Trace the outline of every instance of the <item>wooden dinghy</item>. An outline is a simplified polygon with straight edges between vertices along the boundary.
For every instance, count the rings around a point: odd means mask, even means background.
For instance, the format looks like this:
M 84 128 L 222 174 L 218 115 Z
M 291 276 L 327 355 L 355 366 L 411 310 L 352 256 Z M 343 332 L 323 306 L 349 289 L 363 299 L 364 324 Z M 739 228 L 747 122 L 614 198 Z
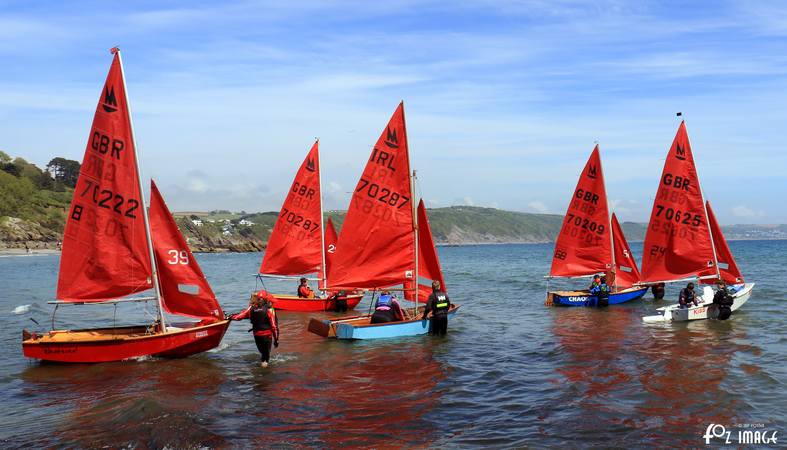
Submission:
M 431 291 L 431 280 L 439 281 L 444 291 L 446 286 L 429 225 L 426 208 L 422 200 L 416 203 L 415 170 L 411 172 L 403 102 L 395 111 L 374 147 L 363 173 L 355 189 L 337 244 L 329 275 L 334 286 L 340 286 L 346 289 L 402 290 L 405 299 L 414 303 L 406 321 L 371 324 L 371 315 L 349 316 L 327 321 L 312 319 L 309 330 L 321 336 L 343 339 L 373 339 L 424 334 L 429 331 L 429 321 L 420 321 L 418 304 L 426 302 Z M 450 309 L 449 318 L 455 315 L 458 305 Z
M 695 278 L 700 284 L 714 284 L 721 279 L 729 286 L 736 286 L 731 309 L 733 312 L 743 306 L 750 297 L 754 284 L 745 282 L 709 202 L 704 199 L 685 124 L 682 120 L 666 158 L 645 238 L 642 267 L 642 283 L 685 282 Z M 712 304 L 714 292 L 711 287 L 705 286 L 700 305 L 682 309 L 675 305 L 659 308 L 659 314 L 642 318 L 646 322 L 670 322 L 714 318 L 716 309 Z
M 607 276 L 607 283 L 611 289 L 607 302 L 608 306 L 639 299 L 646 293 L 647 287 L 635 286 L 640 280 L 640 274 L 628 244 L 615 214 L 610 216 L 602 167 L 599 146 L 596 145 L 581 174 L 568 208 L 559 234 L 556 241 L 549 278 L 577 278 L 588 277 L 598 274 Z M 547 288 L 546 306 L 599 306 L 598 298 L 590 294 L 590 290 L 552 291 Z
M 336 302 L 330 299 L 332 292 L 328 280 L 328 273 L 333 255 L 336 250 L 337 234 L 330 218 L 324 224 L 323 213 L 319 148 L 319 140 L 315 142 L 297 172 L 270 236 L 258 274 L 259 278 L 270 277 L 296 280 L 308 274 L 318 273 L 318 283 L 323 295 L 313 298 L 304 298 L 293 295 L 270 293 L 274 308 L 285 311 L 312 312 L 337 310 Z M 349 294 L 346 303 L 347 309 L 354 309 L 361 300 L 364 294 Z
M 229 325 L 213 293 L 155 185 L 151 183 L 151 200 L 149 213 L 144 200 L 120 54 L 117 49 L 113 49 L 114 57 L 96 112 L 65 227 L 59 273 L 55 311 L 61 305 L 105 305 L 128 301 L 156 301 L 158 320 L 151 325 L 73 330 L 53 330 L 45 333 L 23 331 L 22 351 L 26 357 L 55 362 L 90 363 L 114 361 L 147 356 L 183 357 L 217 347 Z M 165 312 L 196 319 L 200 322 L 175 326 L 167 325 Z M 152 297 L 130 298 L 126 296 L 151 290 L 156 294 Z

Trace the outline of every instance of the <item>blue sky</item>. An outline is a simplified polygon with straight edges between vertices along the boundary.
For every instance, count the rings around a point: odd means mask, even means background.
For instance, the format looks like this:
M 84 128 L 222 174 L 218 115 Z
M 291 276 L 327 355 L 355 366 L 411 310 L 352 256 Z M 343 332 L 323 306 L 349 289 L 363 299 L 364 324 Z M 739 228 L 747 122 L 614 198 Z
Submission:
M 320 137 L 326 207 L 344 209 L 371 147 L 401 98 L 405 102 L 413 164 L 418 169 L 421 191 L 430 206 L 470 204 L 522 211 L 563 214 L 579 174 L 596 140 L 600 142 L 609 198 L 622 221 L 647 221 L 666 152 L 678 127 L 675 111 L 684 111 L 704 190 L 722 223 L 787 223 L 787 125 L 787 4 L 763 2 L 486 1 L 442 2 L 419 1 L 177 2 L 37 2 L 0 0 L 0 149 L 43 165 L 55 156 L 81 159 L 101 86 L 112 58 L 107 49 L 118 44 L 122 49 L 144 175 L 154 177 L 173 210 L 278 210 L 294 174 L 315 137 Z

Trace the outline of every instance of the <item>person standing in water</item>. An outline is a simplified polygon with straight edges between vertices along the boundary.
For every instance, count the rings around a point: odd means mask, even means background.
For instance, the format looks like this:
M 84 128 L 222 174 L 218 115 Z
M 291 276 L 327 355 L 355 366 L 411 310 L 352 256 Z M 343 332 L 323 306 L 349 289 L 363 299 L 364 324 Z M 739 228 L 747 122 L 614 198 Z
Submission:
M 261 356 L 261 367 L 267 367 L 269 363 L 271 352 L 271 346 L 278 347 L 279 332 L 278 319 L 273 308 L 267 291 L 262 290 L 253 296 L 247 309 L 240 313 L 230 316 L 230 320 L 235 320 L 250 319 L 252 327 L 249 331 L 253 332 L 255 343 Z
M 451 304 L 446 292 L 442 291 L 440 282 L 436 280 L 432 282 L 432 292 L 428 298 L 424 313 L 422 320 L 426 320 L 430 312 L 432 313 L 431 317 L 430 332 L 432 335 L 441 336 L 447 335 L 448 314 Z

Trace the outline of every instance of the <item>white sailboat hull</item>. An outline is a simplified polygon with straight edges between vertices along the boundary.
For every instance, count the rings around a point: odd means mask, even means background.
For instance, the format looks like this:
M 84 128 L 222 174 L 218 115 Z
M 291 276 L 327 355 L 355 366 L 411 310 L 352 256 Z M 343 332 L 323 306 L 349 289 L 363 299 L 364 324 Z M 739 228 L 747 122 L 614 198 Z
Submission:
M 648 323 L 680 322 L 693 320 L 712 319 L 718 317 L 718 309 L 713 303 L 713 297 L 715 293 L 709 286 L 706 286 L 701 297 L 702 302 L 698 306 L 694 306 L 689 308 L 680 308 L 678 304 L 663 307 L 658 309 L 659 313 L 656 315 L 643 317 L 643 322 Z M 755 283 L 747 283 L 739 290 L 733 294 L 734 301 L 730 311 L 735 312 L 747 302 L 751 295 Z

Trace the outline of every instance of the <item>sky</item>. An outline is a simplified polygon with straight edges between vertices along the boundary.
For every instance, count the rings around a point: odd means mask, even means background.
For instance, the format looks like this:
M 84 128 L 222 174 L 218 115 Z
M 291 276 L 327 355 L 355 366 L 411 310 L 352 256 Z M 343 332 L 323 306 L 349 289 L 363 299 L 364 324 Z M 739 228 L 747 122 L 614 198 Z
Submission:
M 0 150 L 43 166 L 56 155 L 81 161 L 98 98 L 111 61 L 110 47 L 121 47 L 143 174 L 154 178 L 172 210 L 278 211 L 296 171 L 316 137 L 320 138 L 325 209 L 345 209 L 372 147 L 399 102 L 404 99 L 412 164 L 418 171 L 419 189 L 428 206 L 473 205 L 528 212 L 564 213 L 580 172 L 597 140 L 600 145 L 609 200 L 621 221 L 647 222 L 665 157 L 680 122 L 675 113 L 683 111 L 703 189 L 721 223 L 787 223 L 787 3 L 732 1 L 665 1 L 474 0 L 450 2 L 403 0 L 371 1 L 73 2 L 0 0 Z

